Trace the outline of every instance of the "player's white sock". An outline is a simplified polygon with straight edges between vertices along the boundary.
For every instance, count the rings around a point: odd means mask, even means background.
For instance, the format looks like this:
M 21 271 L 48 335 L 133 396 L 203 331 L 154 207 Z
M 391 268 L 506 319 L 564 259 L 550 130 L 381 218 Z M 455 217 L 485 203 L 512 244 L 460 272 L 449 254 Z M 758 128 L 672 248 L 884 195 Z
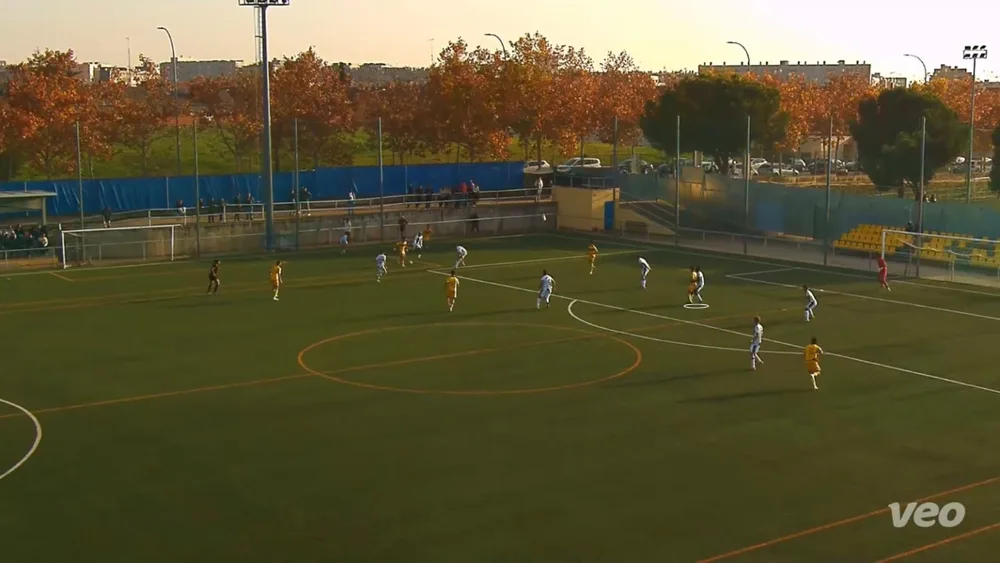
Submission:
M 541 303 L 541 298 L 537 298 L 536 301 L 536 309 L 540 309 Z
M 545 303 L 547 308 L 550 307 L 550 298 L 548 297 L 545 298 Z
M 753 357 L 751 359 L 751 368 L 752 370 L 756 370 L 756 359 L 757 358 Z
M 699 292 L 697 295 L 696 293 L 696 297 L 698 301 L 698 303 L 703 303 L 703 299 Z
M 646 289 L 646 281 L 647 280 L 643 279 L 641 281 L 641 288 Z
M 809 375 L 811 376 L 814 389 L 818 390 L 818 386 L 816 382 L 816 374 L 814 373 Z

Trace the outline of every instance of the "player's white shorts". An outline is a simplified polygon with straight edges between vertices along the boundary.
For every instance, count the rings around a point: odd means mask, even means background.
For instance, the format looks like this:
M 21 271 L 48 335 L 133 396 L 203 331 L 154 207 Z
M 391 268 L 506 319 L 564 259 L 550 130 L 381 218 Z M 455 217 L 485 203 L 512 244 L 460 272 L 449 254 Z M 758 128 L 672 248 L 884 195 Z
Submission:
M 760 344 L 758 343 L 752 343 L 750 346 L 750 354 L 753 356 L 757 355 L 760 349 Z
M 379 265 L 376 267 L 377 271 L 377 275 L 384 275 L 388 272 L 387 271 L 386 267 L 383 265 Z
M 819 304 L 816 302 L 809 302 L 811 303 L 806 304 L 805 309 L 807 311 L 811 311 Z
M 648 274 L 650 270 L 646 269 L 642 269 L 641 271 L 641 275 L 642 279 L 646 279 Z
M 552 293 L 552 289 L 544 289 L 540 290 L 538 295 L 540 299 L 546 300 L 550 297 Z
M 700 292 L 705 286 L 705 284 L 703 283 L 696 285 L 696 292 Z

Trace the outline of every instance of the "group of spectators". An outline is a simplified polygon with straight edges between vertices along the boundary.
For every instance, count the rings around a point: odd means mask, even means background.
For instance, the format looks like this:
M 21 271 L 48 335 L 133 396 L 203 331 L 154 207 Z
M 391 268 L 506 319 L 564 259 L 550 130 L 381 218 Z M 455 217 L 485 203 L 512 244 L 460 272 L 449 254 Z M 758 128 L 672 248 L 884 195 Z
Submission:
M 447 207 L 453 203 L 455 208 L 475 206 L 480 198 L 480 187 L 471 180 L 467 182 L 461 182 L 457 187 L 446 186 L 435 192 L 433 187 L 418 186 L 415 188 L 411 183 L 407 188 L 405 199 L 406 207 L 418 207 L 422 204 L 429 209 L 436 200 L 438 207 Z
M 20 250 L 24 251 L 25 256 L 29 256 L 42 253 L 49 247 L 48 227 L 43 225 L 36 225 L 32 227 L 17 224 L 12 227 L 8 225 L 0 226 L 0 247 L 4 250 Z

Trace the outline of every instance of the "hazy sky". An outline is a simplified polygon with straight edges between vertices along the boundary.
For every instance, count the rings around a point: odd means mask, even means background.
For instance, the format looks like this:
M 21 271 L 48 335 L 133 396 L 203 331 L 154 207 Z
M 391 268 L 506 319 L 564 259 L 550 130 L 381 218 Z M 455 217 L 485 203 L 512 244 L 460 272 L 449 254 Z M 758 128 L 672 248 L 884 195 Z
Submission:
M 725 44 L 728 39 L 745 43 L 754 62 L 865 60 L 884 75 L 919 78 L 922 72 L 918 61 L 901 56 L 906 52 L 921 55 L 930 71 L 942 64 L 960 65 L 963 45 L 989 43 L 1000 17 L 1000 0 L 971 0 L 953 4 L 884 0 L 816 2 L 709 0 L 696 1 L 634 0 L 624 2 L 573 0 L 507 0 L 503 2 L 480 0 L 292 0 L 292 6 L 269 9 L 270 56 L 292 55 L 313 45 L 327 61 L 378 62 L 402 66 L 426 66 L 433 50 L 460 36 L 473 44 L 494 45 L 496 40 L 482 36 L 493 32 L 509 40 L 537 30 L 555 42 L 583 47 L 598 61 L 609 51 L 627 50 L 647 70 L 694 68 L 701 62 L 738 62 L 746 58 L 738 47 Z M 254 60 L 254 9 L 239 6 L 236 0 L 0 0 L 5 15 L 0 20 L 0 60 L 21 61 L 37 49 L 74 49 L 79 60 L 125 66 L 127 58 L 127 37 L 131 38 L 133 62 L 141 52 L 158 61 L 169 59 L 169 43 L 157 25 L 171 29 L 180 58 Z M 1000 41 L 980 67 L 983 78 L 1000 79 Z

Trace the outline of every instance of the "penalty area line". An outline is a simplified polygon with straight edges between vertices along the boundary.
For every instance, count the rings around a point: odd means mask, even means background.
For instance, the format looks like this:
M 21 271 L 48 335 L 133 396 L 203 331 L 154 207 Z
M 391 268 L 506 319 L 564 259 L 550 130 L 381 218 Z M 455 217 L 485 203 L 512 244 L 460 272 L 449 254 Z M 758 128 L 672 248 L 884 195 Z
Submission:
M 834 357 L 870 366 L 942 382 L 999 395 L 1000 390 L 908 369 L 845 355 L 827 352 L 823 355 L 830 357 Z M 553 297 L 579 302 L 598 307 L 637 314 L 648 317 L 668 320 L 744 337 L 748 335 L 736 331 L 703 323 L 637 310 L 560 295 L 553 293 Z M 535 290 L 464 276 L 458 276 L 459 279 L 517 291 L 535 293 Z M 803 346 L 771 339 L 764 339 L 768 342 L 800 350 Z M 442 275 L 448 275 L 440 271 L 428 270 L 431 274 Z

